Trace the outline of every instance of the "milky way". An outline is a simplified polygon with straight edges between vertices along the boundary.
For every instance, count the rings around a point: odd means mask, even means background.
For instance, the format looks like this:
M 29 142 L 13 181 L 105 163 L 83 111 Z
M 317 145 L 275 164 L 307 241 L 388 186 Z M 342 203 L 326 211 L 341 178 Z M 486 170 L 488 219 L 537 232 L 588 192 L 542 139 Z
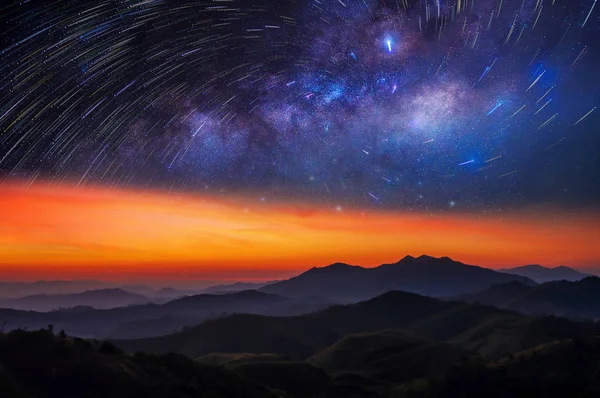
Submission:
M 311 0 L 297 2 L 278 0 L 236 1 L 23 1 L 0 8 L 0 172 L 3 178 L 152 188 L 228 194 L 241 193 L 256 201 L 295 197 L 318 201 L 336 211 L 354 205 L 434 211 L 454 209 L 497 211 L 505 208 L 551 204 L 562 206 L 594 206 L 600 199 L 600 112 L 595 110 L 600 100 L 600 9 L 595 0 Z

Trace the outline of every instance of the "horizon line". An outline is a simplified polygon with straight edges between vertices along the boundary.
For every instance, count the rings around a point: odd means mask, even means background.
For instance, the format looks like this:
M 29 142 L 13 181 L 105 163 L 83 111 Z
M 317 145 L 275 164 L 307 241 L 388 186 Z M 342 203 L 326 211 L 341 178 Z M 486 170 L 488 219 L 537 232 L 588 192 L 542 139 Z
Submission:
M 531 266 L 540 266 L 547 269 L 555 269 L 561 267 L 569 268 L 582 273 L 588 273 L 592 276 L 600 276 L 600 266 L 590 266 L 586 267 L 565 265 L 545 265 L 533 262 L 520 265 L 509 265 L 499 268 L 492 267 L 484 265 L 467 263 L 448 256 L 443 256 L 437 257 L 425 254 L 415 256 L 408 254 L 394 262 L 385 262 L 374 265 L 368 265 L 352 264 L 344 262 L 332 262 L 325 265 L 316 266 L 295 270 L 289 270 L 281 271 L 287 275 L 259 278 L 215 276 L 210 277 L 190 278 L 188 274 L 182 279 L 178 278 L 172 279 L 164 279 L 165 274 L 171 274 L 167 271 L 152 272 L 135 272 L 140 276 L 145 276 L 152 275 L 166 282 L 178 283 L 187 282 L 201 282 L 219 284 L 231 284 L 239 282 L 244 283 L 265 283 L 276 282 L 289 279 L 302 274 L 312 269 L 326 268 L 335 264 L 344 264 L 350 266 L 371 269 L 377 268 L 384 265 L 395 264 L 407 258 L 417 259 L 424 257 L 438 259 L 447 258 L 455 262 L 470 266 L 484 268 L 499 272 L 516 268 Z M 6 279 L 0 275 L 0 283 L 38 283 L 61 282 L 99 282 L 119 284 L 144 283 L 150 283 L 154 284 L 161 281 L 157 279 L 144 279 L 144 277 L 133 279 L 105 279 L 97 277 L 77 278 L 72 279 L 64 278 L 54 279 L 50 278 L 34 279 Z M 261 269 L 251 268 L 252 273 L 264 271 L 277 271 L 270 268 Z M 228 273 L 239 271 L 248 271 L 248 269 L 242 268 L 238 269 L 234 268 L 229 268 Z M 130 275 L 134 273 L 119 273 L 119 276 Z

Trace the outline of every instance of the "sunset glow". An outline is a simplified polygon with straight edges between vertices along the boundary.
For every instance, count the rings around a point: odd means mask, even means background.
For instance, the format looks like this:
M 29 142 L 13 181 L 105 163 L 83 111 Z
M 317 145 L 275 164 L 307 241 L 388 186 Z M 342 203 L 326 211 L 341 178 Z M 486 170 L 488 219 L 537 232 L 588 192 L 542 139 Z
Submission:
M 367 266 L 396 261 L 407 254 L 418 255 L 448 256 L 467 263 L 493 267 L 511 266 L 534 262 L 549 265 L 593 266 L 600 260 L 600 226 L 598 213 L 578 213 L 524 212 L 503 215 L 425 214 L 354 209 L 333 210 L 306 203 L 262 203 L 242 198 L 229 200 L 193 195 L 173 195 L 102 188 L 77 189 L 39 184 L 27 187 L 15 183 L 0 187 L 0 276 L 7 279 L 26 280 L 45 278 L 80 278 L 127 279 L 142 275 L 146 278 L 201 278 L 218 276 L 222 278 L 256 279 L 288 276 L 311 267 L 338 261 Z

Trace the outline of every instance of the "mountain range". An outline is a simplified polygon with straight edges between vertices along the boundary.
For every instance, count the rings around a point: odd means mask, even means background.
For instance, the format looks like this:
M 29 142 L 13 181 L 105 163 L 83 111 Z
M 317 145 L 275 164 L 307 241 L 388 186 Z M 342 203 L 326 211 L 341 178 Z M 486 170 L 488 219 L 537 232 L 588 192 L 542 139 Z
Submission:
M 60 396 L 66 398 L 119 397 L 148 398 L 170 397 L 181 398 L 202 397 L 357 398 L 459 398 L 478 398 L 482 396 L 496 398 L 527 398 L 535 396 L 550 398 L 578 397 L 591 398 L 599 395 L 598 360 L 600 353 L 600 338 L 577 334 L 577 329 L 560 334 L 567 337 L 489 358 L 451 343 L 432 340 L 404 330 L 392 329 L 374 332 L 349 334 L 304 360 L 271 353 L 251 354 L 247 353 L 209 354 L 194 359 L 175 354 L 156 355 L 142 352 L 128 354 L 112 343 L 70 337 L 50 329 L 35 331 L 16 331 L 0 334 L 0 390 L 5 398 L 48 398 Z M 542 322 L 543 329 L 562 327 L 551 322 Z M 503 340 L 510 339 L 513 335 L 504 335 Z
M 86 306 L 98 309 L 106 309 L 146 303 L 150 301 L 147 297 L 121 289 L 116 288 L 114 289 L 105 289 L 84 291 L 80 293 L 62 294 L 41 294 L 9 299 L 0 300 L 0 306 L 16 309 L 34 311 L 51 311 L 56 309 L 72 307 L 75 303 L 79 306 Z
M 291 279 L 270 284 L 259 289 L 264 292 L 297 297 L 322 296 L 340 302 L 354 302 L 374 297 L 388 291 L 398 290 L 436 297 L 448 297 L 480 291 L 494 284 L 515 281 L 528 285 L 535 285 L 534 281 L 522 276 L 502 273 L 486 268 L 463 264 L 447 257 L 437 258 L 426 256 L 415 257 L 407 256 L 395 263 L 382 265 L 372 268 L 366 268 L 339 263 L 320 268 L 313 268 Z
M 287 397 L 529 397 L 533 396 L 556 397 L 594 396 L 600 389 L 597 376 L 600 353 L 600 325 L 589 322 L 578 322 L 552 316 L 533 317 L 482 305 L 439 300 L 406 292 L 389 292 L 370 300 L 353 304 L 336 306 L 311 314 L 289 317 L 277 317 L 239 314 L 206 321 L 202 324 L 174 334 L 150 339 L 113 341 L 117 345 L 131 352 L 141 351 L 161 355 L 168 352 L 182 354 L 206 365 L 217 365 L 221 368 L 239 374 Z
M 258 283 L 244 282 L 237 282 L 230 284 L 223 284 L 211 286 L 202 290 L 202 293 L 212 294 L 233 293 L 245 290 L 257 290 L 267 285 L 277 282 L 278 281 L 272 281 L 270 282 L 262 282 Z
M 590 274 L 584 273 L 565 266 L 560 266 L 552 268 L 539 265 L 527 265 L 519 267 L 501 269 L 498 271 L 505 273 L 522 276 L 530 279 L 538 283 L 544 283 L 552 281 L 557 281 L 564 280 L 574 282 L 585 278 L 591 276 Z
M 198 324 L 207 319 L 234 313 L 242 313 L 276 315 L 296 315 L 324 308 L 332 304 L 329 300 L 318 298 L 295 299 L 256 291 L 243 291 L 237 293 L 213 295 L 205 294 L 187 296 L 160 304 L 152 303 L 107 309 L 97 309 L 86 306 L 80 306 L 47 312 L 26 311 L 11 309 L 0 309 L 0 324 L 4 324 L 6 331 L 19 328 L 38 329 L 50 324 L 75 336 L 101 338 L 112 337 L 129 338 L 167 334 L 179 330 L 184 327 Z
M 58 281 L 14 282 L 0 281 L 0 300 L 17 299 L 32 296 L 62 296 L 81 293 L 88 291 L 118 289 L 143 296 L 154 301 L 164 299 L 171 299 L 189 295 L 194 295 L 204 293 L 210 294 L 227 293 L 233 293 L 244 290 L 254 290 L 273 282 L 237 282 L 225 284 L 217 284 L 211 285 L 201 281 L 197 283 L 190 283 L 186 285 L 199 285 L 192 287 L 183 287 L 181 282 L 173 282 L 173 286 L 150 287 L 143 284 L 125 284 L 107 281 L 89 280 Z M 167 284 L 171 282 L 163 282 Z
M 554 315 L 572 318 L 600 319 L 600 277 L 587 277 L 575 282 L 570 282 L 565 280 L 549 282 L 534 286 L 528 286 L 516 281 L 507 283 L 494 285 L 483 291 L 473 294 L 455 297 L 459 300 L 479 303 L 517 311 L 525 314 L 542 315 Z
M 433 340 L 449 342 L 489 357 L 494 357 L 507 352 L 515 352 L 558 339 L 600 330 L 597 325 L 590 323 L 580 323 L 561 318 L 549 317 L 528 317 L 514 312 L 476 304 L 440 300 L 411 293 L 395 291 L 355 304 L 334 306 L 311 314 L 281 317 L 246 314 L 238 314 L 209 320 L 201 324 L 174 334 L 152 338 L 114 341 L 127 350 L 160 353 L 175 352 L 194 358 L 213 352 L 224 353 L 268 353 L 284 355 L 298 359 L 306 359 L 348 334 L 369 332 L 387 329 L 404 329 Z
M 394 264 L 387 264 L 374 268 L 364 268 L 338 263 L 322 268 L 314 268 L 291 279 L 267 284 L 237 284 L 217 286 L 211 289 L 215 294 L 197 294 L 193 291 L 165 289 L 159 291 L 163 296 L 151 298 L 121 289 L 105 289 L 65 295 L 37 295 L 16 299 L 0 299 L 0 304 L 14 309 L 0 309 L 0 321 L 8 331 L 19 328 L 37 329 L 52 324 L 72 335 L 97 338 L 132 339 L 165 335 L 199 324 L 206 320 L 238 313 L 280 316 L 300 315 L 323 309 L 335 304 L 350 303 L 369 299 L 390 291 L 401 290 L 429 296 L 481 303 L 530 314 L 552 314 L 575 318 L 597 318 L 599 311 L 593 306 L 597 299 L 594 295 L 596 277 L 573 286 L 571 282 L 558 282 L 539 285 L 527 278 L 460 263 L 446 257 L 438 258 L 423 256 L 416 258 L 408 256 Z M 260 286 L 260 290 L 226 292 L 240 288 Z M 140 290 L 141 286 L 130 285 Z
M 25 296 L 46 294 L 49 295 L 55 295 L 79 293 L 89 290 L 97 290 L 115 286 L 110 286 L 105 282 L 93 280 L 77 280 L 75 281 L 46 281 L 24 282 L 18 282 L 0 281 L 0 299 L 24 297 Z
M 453 276 L 453 290 L 461 290 L 460 283 L 464 283 L 467 289 L 481 290 L 481 286 L 470 286 L 468 281 L 460 282 L 464 268 L 461 264 L 446 258 L 437 259 L 429 256 L 414 257 L 408 256 L 394 264 L 386 264 L 373 268 L 366 268 L 337 263 L 328 266 L 312 269 L 289 280 L 261 282 L 239 282 L 206 286 L 206 283 L 187 283 L 188 287 L 182 287 L 180 282 L 172 286 L 151 287 L 141 284 L 120 284 L 113 282 L 90 280 L 64 281 L 10 282 L 0 282 L 0 306 L 30 309 L 52 308 L 48 305 L 32 308 L 16 300 L 31 296 L 49 296 L 50 301 L 56 296 L 65 296 L 88 291 L 117 289 L 142 296 L 155 303 L 161 303 L 181 297 L 205 293 L 210 294 L 235 293 L 244 290 L 256 290 L 260 289 L 290 296 L 285 290 L 289 287 L 294 288 L 299 296 L 304 296 L 307 289 L 301 286 L 305 281 L 318 276 L 318 282 L 324 286 L 316 295 L 328 297 L 322 291 L 331 291 L 325 279 L 340 277 L 354 285 L 354 277 L 367 277 L 357 296 L 333 289 L 331 294 L 343 300 L 365 299 L 389 290 L 399 289 L 439 297 L 447 295 L 446 289 L 429 280 L 436 276 L 431 274 L 444 271 Z M 479 271 L 478 277 L 486 274 L 483 286 L 491 280 L 490 284 L 506 282 L 499 279 L 498 273 L 516 275 L 541 283 L 557 280 L 577 281 L 591 275 L 564 266 L 552 268 L 535 265 L 529 265 L 520 267 L 495 270 Z M 84 305 L 77 301 L 79 297 L 73 296 L 74 301 L 66 306 Z M 379 282 L 389 276 L 393 278 L 384 286 Z M 409 267 L 411 262 L 413 267 L 418 264 L 418 273 Z M 96 308 L 107 308 L 101 304 L 91 305 Z M 467 280 L 475 274 L 471 268 Z M 462 291 L 458 294 L 469 293 Z
M 428 273 L 442 266 L 465 273 L 448 281 L 453 285 L 437 297 L 392 290 L 355 303 L 356 296 L 373 294 L 378 289 L 366 289 L 353 296 L 340 287 L 330 295 L 352 303 L 336 304 L 329 298 L 311 295 L 316 292 L 326 293 L 327 282 L 308 290 L 305 279 L 295 286 L 300 294 L 293 297 L 264 291 L 273 286 L 227 294 L 202 294 L 183 297 L 161 304 L 149 304 L 102 310 L 82 306 L 48 312 L 0 310 L 0 322 L 5 323 L 0 332 L 0 390 L 4 396 L 17 398 L 84 397 L 206 397 L 355 398 L 464 398 L 592 397 L 600 395 L 600 323 L 555 317 L 545 310 L 524 311 L 528 305 L 547 305 L 590 317 L 597 299 L 599 278 L 586 278 L 577 282 L 562 281 L 539 284 L 519 276 L 470 292 L 504 273 L 482 274 L 479 268 L 440 259 L 425 258 L 404 260 L 403 266 L 390 265 L 389 276 L 406 275 L 411 263 L 424 264 L 425 271 L 404 281 L 394 280 L 389 285 L 426 286 L 434 291 L 437 286 Z M 110 342 L 70 337 L 71 330 L 80 335 L 113 336 Z M 30 328 L 39 331 L 11 330 L 19 322 L 32 322 Z M 334 265 L 322 273 L 346 272 L 346 266 Z M 447 299 L 446 292 L 467 290 L 456 299 Z M 378 274 L 364 279 L 373 282 L 382 276 Z M 480 276 L 486 283 L 469 282 Z M 310 280 L 318 281 L 310 270 Z

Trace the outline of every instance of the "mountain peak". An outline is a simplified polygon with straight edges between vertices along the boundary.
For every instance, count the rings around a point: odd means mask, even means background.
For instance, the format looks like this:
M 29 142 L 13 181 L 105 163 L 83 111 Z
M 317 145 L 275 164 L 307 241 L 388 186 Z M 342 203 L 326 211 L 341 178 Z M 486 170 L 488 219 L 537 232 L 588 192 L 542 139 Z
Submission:
M 438 258 L 431 256 L 423 254 L 416 259 L 421 260 L 438 260 Z
M 359 266 L 350 265 L 345 263 L 337 262 L 323 267 L 315 267 L 311 268 L 308 272 L 315 273 L 338 272 L 342 272 L 350 270 L 364 269 Z
M 409 262 L 415 262 L 413 261 L 425 262 L 442 261 L 449 262 L 447 261 L 456 262 L 454 260 L 449 257 L 445 256 L 441 257 L 436 257 L 424 254 L 421 255 L 417 257 L 415 257 L 408 255 L 404 257 L 396 263 Z
M 551 269 L 538 264 L 528 264 L 530 265 L 526 265 L 514 268 L 512 269 L 523 269 L 538 270 Z
M 331 264 L 326 267 L 333 268 L 347 268 L 352 267 L 351 265 L 344 263 L 340 262 L 336 262 L 336 263 Z
M 416 257 L 409 255 L 406 256 L 402 258 L 399 262 L 407 261 L 422 260 L 420 261 L 427 260 L 438 260 L 435 257 L 424 254 L 420 255 L 421 256 Z
M 436 258 L 425 254 L 416 258 L 412 256 L 406 256 L 396 263 L 384 264 L 377 267 L 367 268 L 340 263 L 335 263 L 325 267 L 315 268 L 288 280 L 272 284 L 261 289 L 263 291 L 294 297 L 321 296 L 340 302 L 354 302 L 374 297 L 389 291 L 398 290 L 429 296 L 448 297 L 464 293 L 472 293 L 486 289 L 492 284 L 516 280 L 526 284 L 536 284 L 525 277 L 504 274 L 493 270 L 461 263 L 446 257 Z
M 394 265 L 415 266 L 422 267 L 444 265 L 465 265 L 446 256 L 437 258 L 429 255 L 424 254 L 417 257 L 409 256 L 411 255 L 406 256 L 397 262 L 393 264 L 387 264 L 387 266 Z

